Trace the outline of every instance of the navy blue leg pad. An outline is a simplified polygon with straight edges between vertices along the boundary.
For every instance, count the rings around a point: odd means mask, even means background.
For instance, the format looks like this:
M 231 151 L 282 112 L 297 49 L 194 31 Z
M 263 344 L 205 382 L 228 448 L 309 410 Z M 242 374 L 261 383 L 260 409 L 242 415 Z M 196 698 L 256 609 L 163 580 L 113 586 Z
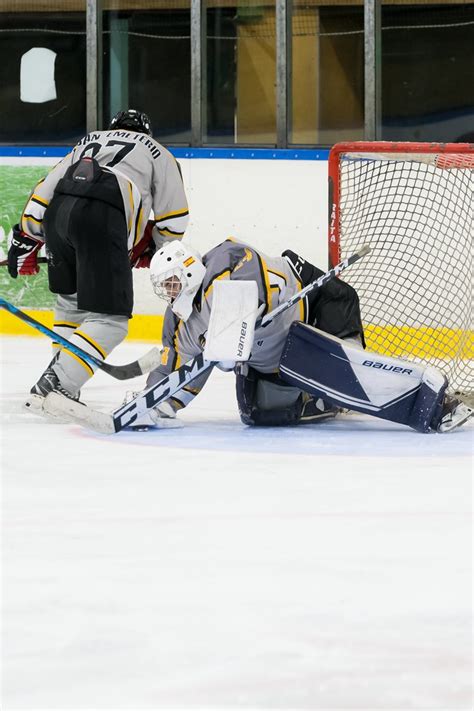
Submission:
M 423 381 L 425 368 L 416 364 L 367 352 L 300 322 L 295 322 L 291 326 L 280 361 L 280 375 L 285 381 L 334 405 L 406 425 L 424 433 L 430 430 L 443 398 L 445 387 L 440 389 L 439 373 L 434 372 L 433 387 Z

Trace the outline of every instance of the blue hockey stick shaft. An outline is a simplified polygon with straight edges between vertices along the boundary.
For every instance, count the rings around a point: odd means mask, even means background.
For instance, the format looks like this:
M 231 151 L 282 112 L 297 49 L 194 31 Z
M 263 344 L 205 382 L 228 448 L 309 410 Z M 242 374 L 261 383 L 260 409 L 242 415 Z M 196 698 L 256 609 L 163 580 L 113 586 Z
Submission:
M 159 364 L 160 360 L 158 349 L 154 348 L 147 354 L 140 359 L 129 364 L 116 366 L 108 364 L 72 343 L 0 296 L 0 307 L 6 310 L 56 342 L 72 353 L 79 356 L 83 360 L 91 365 L 96 366 L 116 379 L 123 380 L 133 378 L 148 372 Z

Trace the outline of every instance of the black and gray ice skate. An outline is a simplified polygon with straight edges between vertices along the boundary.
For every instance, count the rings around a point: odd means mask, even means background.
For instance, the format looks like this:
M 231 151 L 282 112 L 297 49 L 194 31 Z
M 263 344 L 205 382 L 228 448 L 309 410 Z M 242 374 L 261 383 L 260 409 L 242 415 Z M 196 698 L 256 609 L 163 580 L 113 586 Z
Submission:
M 32 388 L 28 397 L 24 403 L 24 408 L 29 411 L 39 415 L 44 415 L 43 408 L 43 403 L 45 398 L 49 393 L 54 391 L 66 397 L 75 401 L 79 401 L 80 393 L 73 395 L 60 385 L 59 379 L 52 366 L 56 359 L 53 360 Z
M 443 408 L 443 413 L 437 428 L 437 432 L 444 433 L 449 432 L 467 422 L 474 414 L 474 407 L 456 398 L 447 395 Z
M 299 422 L 302 424 L 308 424 L 320 422 L 330 419 L 334 419 L 342 410 L 325 402 L 322 398 L 314 397 L 304 394 L 307 396 L 304 402 Z

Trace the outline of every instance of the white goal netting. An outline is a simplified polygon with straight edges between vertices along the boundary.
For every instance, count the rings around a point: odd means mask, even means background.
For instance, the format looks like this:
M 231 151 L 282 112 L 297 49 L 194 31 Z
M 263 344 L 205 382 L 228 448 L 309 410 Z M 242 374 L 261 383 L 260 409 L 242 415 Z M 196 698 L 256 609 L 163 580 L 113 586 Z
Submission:
M 337 144 L 332 150 L 329 163 L 331 211 L 330 226 L 330 255 L 333 264 L 367 243 L 373 250 L 368 256 L 345 271 L 342 278 L 354 286 L 359 295 L 368 348 L 386 354 L 427 362 L 441 369 L 449 378 L 451 391 L 474 395 L 474 364 L 473 315 L 474 293 L 473 270 L 474 146 L 466 144 Z

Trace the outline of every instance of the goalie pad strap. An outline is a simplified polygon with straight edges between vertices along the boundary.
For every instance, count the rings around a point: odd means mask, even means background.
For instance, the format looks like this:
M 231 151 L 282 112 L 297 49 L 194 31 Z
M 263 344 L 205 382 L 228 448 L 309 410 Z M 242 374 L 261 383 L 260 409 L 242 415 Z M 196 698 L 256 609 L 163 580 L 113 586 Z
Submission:
M 372 415 L 376 417 L 407 425 L 421 432 L 426 432 L 436 425 L 447 384 L 446 379 L 436 369 L 415 363 L 367 352 L 343 340 L 300 322 L 294 322 L 291 327 L 280 360 L 280 375 L 285 381 L 338 406 Z

